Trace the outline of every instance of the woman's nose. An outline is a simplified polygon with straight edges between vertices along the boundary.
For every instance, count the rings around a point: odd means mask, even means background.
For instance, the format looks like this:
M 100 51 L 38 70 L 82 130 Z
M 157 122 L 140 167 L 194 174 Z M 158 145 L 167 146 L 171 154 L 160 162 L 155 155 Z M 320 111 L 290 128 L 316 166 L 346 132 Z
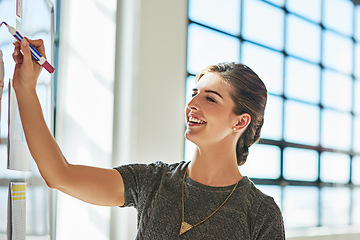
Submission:
M 199 108 L 197 101 L 197 96 L 192 97 L 194 98 L 190 98 L 192 99 L 188 102 L 187 107 L 189 110 L 198 110 Z

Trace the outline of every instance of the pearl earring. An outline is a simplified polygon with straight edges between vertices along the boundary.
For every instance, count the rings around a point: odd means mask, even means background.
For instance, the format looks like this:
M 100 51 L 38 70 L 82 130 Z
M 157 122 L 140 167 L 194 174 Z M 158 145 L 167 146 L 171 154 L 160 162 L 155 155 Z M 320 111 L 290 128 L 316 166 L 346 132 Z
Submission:
M 235 131 L 238 129 L 235 127 L 232 129 Z

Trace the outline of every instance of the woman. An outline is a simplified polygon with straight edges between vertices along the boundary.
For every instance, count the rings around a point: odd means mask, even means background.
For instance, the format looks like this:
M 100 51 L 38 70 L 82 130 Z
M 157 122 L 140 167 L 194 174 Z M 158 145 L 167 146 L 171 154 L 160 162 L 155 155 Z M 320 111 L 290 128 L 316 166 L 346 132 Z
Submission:
M 160 162 L 152 164 L 136 164 L 121 166 L 114 169 L 105 169 L 69 164 L 66 160 L 47 127 L 43 118 L 35 90 L 36 84 L 41 68 L 31 57 L 28 42 L 24 40 L 20 43 L 15 43 L 14 59 L 16 63 L 13 81 L 25 134 L 29 148 L 43 178 L 49 186 L 89 203 L 107 206 L 134 206 L 138 212 L 138 228 L 137 239 L 281 239 L 285 239 L 281 212 L 272 198 L 261 193 L 247 177 L 243 177 L 239 171 L 238 165 L 245 163 L 248 153 L 248 148 L 259 139 L 267 96 L 266 88 L 257 75 L 249 68 L 240 64 L 221 64 L 206 68 L 197 75 L 197 84 L 193 91 L 192 98 L 186 108 L 187 128 L 185 134 L 186 138 L 195 143 L 197 147 L 193 158 L 190 162 L 182 162 L 170 165 Z M 45 55 L 44 47 L 41 40 L 29 41 L 41 54 Z

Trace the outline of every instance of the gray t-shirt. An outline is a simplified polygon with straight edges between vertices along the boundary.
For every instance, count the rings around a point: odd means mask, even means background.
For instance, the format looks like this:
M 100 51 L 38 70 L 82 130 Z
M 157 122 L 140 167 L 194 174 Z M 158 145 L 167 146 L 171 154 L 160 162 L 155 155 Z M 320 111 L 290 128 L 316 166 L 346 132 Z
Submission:
M 284 227 L 281 212 L 272 197 L 262 194 L 246 176 L 239 182 L 237 188 L 225 204 L 212 216 L 204 222 L 179 236 L 182 219 L 182 180 L 188 163 L 183 161 L 172 165 L 161 162 L 149 164 L 135 164 L 120 166 L 116 168 L 123 177 L 125 188 L 125 202 L 124 207 L 132 206 L 136 208 L 138 213 L 138 230 L 136 239 L 159 240 L 192 239 L 201 239 L 208 240 L 212 239 L 221 240 L 229 239 L 252 240 L 274 240 L 285 239 Z M 184 198 L 185 210 L 184 218 L 187 223 L 194 225 L 207 217 L 221 205 L 235 186 L 219 187 L 207 186 L 186 177 Z

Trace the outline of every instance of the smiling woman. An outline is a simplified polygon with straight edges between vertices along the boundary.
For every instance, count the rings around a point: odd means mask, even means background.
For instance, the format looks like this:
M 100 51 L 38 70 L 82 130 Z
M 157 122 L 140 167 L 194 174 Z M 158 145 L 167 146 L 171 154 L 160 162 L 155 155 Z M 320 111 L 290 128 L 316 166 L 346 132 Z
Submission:
M 16 63 L 13 80 L 21 118 L 28 146 L 43 178 L 49 186 L 88 203 L 107 206 L 136 207 L 138 214 L 138 230 L 136 239 L 264 239 L 285 239 L 282 215 L 273 198 L 262 193 L 247 177 L 243 177 L 237 165 L 245 163 L 249 148 L 259 137 L 263 119 L 267 93 L 264 85 L 257 75 L 249 68 L 241 64 L 227 63 L 212 66 L 199 73 L 197 85 L 193 92 L 193 96 L 186 108 L 187 124 L 186 137 L 197 145 L 192 161 L 188 162 L 182 161 L 171 165 L 161 162 L 150 164 L 136 164 L 124 165 L 111 169 L 106 169 L 68 163 L 45 123 L 35 89 L 36 84 L 41 68 L 31 57 L 28 41 L 24 40 L 20 43 L 16 43 L 13 57 Z M 45 51 L 43 42 L 39 40 L 29 40 L 43 55 Z
M 244 164 L 248 154 L 248 148 L 259 139 L 261 127 L 264 119 L 264 112 L 267 96 L 266 87 L 257 75 L 246 65 L 231 63 L 222 63 L 205 68 L 196 76 L 197 84 L 192 90 L 192 97 L 185 109 L 187 126 L 185 137 L 197 145 L 193 157 L 189 163 L 183 162 L 170 165 L 160 162 L 147 165 L 139 164 L 116 167 L 124 180 L 125 190 L 125 206 L 135 206 L 138 211 L 138 236 L 148 239 L 285 239 L 284 229 L 281 212 L 273 199 L 259 191 L 247 177 L 243 177 L 239 171 L 238 165 Z M 157 220 L 167 218 L 167 222 Z

